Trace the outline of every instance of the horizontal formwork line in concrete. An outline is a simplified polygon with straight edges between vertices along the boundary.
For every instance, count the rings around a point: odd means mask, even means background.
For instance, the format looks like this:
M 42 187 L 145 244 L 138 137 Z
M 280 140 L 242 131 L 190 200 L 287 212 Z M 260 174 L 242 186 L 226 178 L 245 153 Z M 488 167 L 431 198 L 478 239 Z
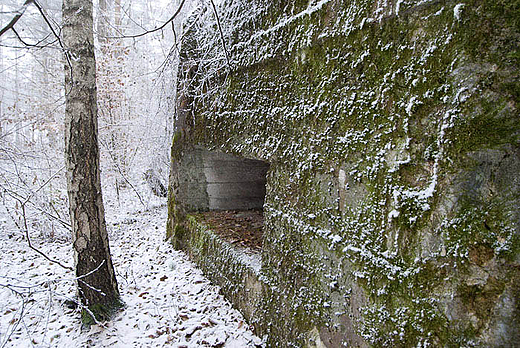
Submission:
M 261 179 L 255 180 L 249 180 L 246 178 L 243 180 L 231 180 L 225 181 L 227 180 L 217 181 L 197 181 L 185 180 L 180 184 L 184 184 L 188 183 L 189 185 L 212 184 L 226 184 L 239 183 L 241 184 L 246 183 L 250 183 L 253 185 L 265 185 L 267 181 Z
M 218 195 L 213 195 L 209 194 L 208 197 L 211 199 L 221 199 L 219 200 L 234 199 L 248 200 L 259 199 L 264 199 L 264 195 L 260 196 L 252 195 L 248 196 L 242 195 L 235 196 L 237 195 L 223 197 Z
M 253 190 L 257 191 L 261 190 L 265 191 L 265 182 L 259 181 L 231 181 L 229 182 L 207 182 L 207 189 L 209 190 L 213 189 L 217 187 L 222 187 L 224 188 L 237 190 L 241 189 L 245 191 Z
M 226 211 L 226 210 L 230 211 L 258 209 L 263 209 L 263 200 L 258 200 L 254 201 L 250 200 L 242 200 L 220 199 L 209 199 L 209 210 L 218 211 Z
M 201 168 L 205 168 L 226 167 L 238 167 L 259 168 L 267 170 L 267 169 L 270 166 L 266 163 L 255 163 L 240 161 L 228 161 L 216 160 L 218 161 L 211 160 L 207 160 Z
M 206 193 L 207 192 L 208 196 L 225 198 L 228 197 L 236 197 L 234 196 L 243 197 L 265 197 L 265 190 L 263 190 L 259 187 L 248 187 L 248 188 L 232 186 L 226 187 L 221 186 L 223 185 L 208 185 Z
M 250 181 L 259 181 L 266 182 L 266 172 L 265 168 L 259 167 L 249 167 L 245 166 L 237 167 L 221 167 L 214 167 L 216 168 L 205 167 L 203 171 L 205 175 L 207 182 L 230 182 L 237 181 L 235 182 Z
M 247 183 L 265 185 L 267 181 L 263 180 L 242 180 L 236 181 L 232 180 L 234 181 L 208 181 L 207 183 L 208 185 L 215 184 L 224 184 L 243 183 Z

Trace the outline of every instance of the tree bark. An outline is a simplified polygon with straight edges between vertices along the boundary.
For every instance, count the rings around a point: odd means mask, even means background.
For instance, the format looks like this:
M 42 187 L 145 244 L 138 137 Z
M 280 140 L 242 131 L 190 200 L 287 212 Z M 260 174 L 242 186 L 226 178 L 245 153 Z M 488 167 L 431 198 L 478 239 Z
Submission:
M 108 315 L 108 311 L 119 305 L 119 292 L 110 253 L 104 213 L 100 179 L 97 113 L 96 68 L 94 49 L 92 0 L 63 0 L 63 43 L 70 58 L 65 65 L 66 102 L 65 119 L 65 152 L 67 171 L 67 180 L 70 212 L 71 216 L 76 275 L 78 279 L 78 292 L 82 304 L 88 306 L 98 318 Z

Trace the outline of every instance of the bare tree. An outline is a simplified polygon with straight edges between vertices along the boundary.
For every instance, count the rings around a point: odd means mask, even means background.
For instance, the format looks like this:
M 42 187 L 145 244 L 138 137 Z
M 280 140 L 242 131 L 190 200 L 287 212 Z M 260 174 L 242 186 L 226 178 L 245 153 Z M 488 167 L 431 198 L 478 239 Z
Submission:
M 106 318 L 112 310 L 120 305 L 119 292 L 109 249 L 100 181 L 97 112 L 96 67 L 94 48 L 92 0 L 63 0 L 63 41 L 70 63 L 65 65 L 66 104 L 65 117 L 65 151 L 67 171 L 67 180 L 75 259 L 75 266 L 80 300 L 100 319 Z
M 59 162 L 45 157 L 51 164 L 48 175 L 29 176 L 15 171 L 21 184 L 15 187 L 4 185 L 5 196 L 17 206 L 12 211 L 15 218 L 18 210 L 20 230 L 29 242 L 29 230 L 38 231 L 31 223 L 35 216 L 48 215 L 66 230 L 72 230 L 76 277 L 81 303 L 101 318 L 111 308 L 119 303 L 118 289 L 110 257 L 99 174 L 99 158 L 97 117 L 102 115 L 103 109 L 96 106 L 99 96 L 97 92 L 105 87 L 99 81 L 96 90 L 92 6 L 92 1 L 63 0 L 63 23 L 59 15 L 48 11 L 56 8 L 43 0 L 13 0 L 8 12 L 1 13 L 10 19 L 0 24 L 0 36 L 16 43 L 10 49 L 25 52 L 41 52 L 40 48 L 55 48 L 49 55 L 56 59 L 52 52 L 64 51 L 66 55 L 66 160 L 69 202 L 70 225 L 52 199 L 44 200 L 45 205 L 32 207 L 37 198 L 44 197 L 44 188 L 50 192 L 52 182 L 60 172 L 55 164 Z M 101 46 L 112 44 L 113 59 L 107 59 L 114 78 L 111 82 L 117 84 L 109 89 L 110 98 L 120 97 L 113 92 L 119 93 L 127 100 L 131 99 L 124 93 L 131 85 L 121 78 L 124 71 L 119 67 L 128 65 L 129 58 L 125 58 L 128 53 L 120 43 L 124 37 L 138 38 L 150 34 L 161 35 L 164 41 L 164 33 L 178 16 L 187 0 L 176 0 L 174 7 L 174 14 L 165 22 L 150 30 L 145 29 L 147 21 L 142 25 L 130 19 L 122 0 L 102 0 L 99 13 L 107 13 L 107 7 L 113 7 L 116 11 L 97 23 Z M 125 168 L 128 164 L 127 155 L 132 147 L 118 139 L 108 148 L 109 141 L 103 141 L 119 173 L 143 201 L 137 190 L 129 181 Z M 32 70 L 26 69 L 28 78 L 13 76 L 23 70 L 17 68 L 13 70 L 12 88 L 15 102 L 22 97 L 15 93 L 28 91 L 25 81 L 32 77 Z M 44 99 L 55 102 L 57 98 L 46 98 L 49 77 L 61 79 L 60 74 L 42 76 L 42 81 L 46 88 L 37 88 L 30 92 L 37 101 L 33 105 L 40 106 Z M 134 27 L 145 31 L 141 35 L 124 36 L 124 18 L 132 21 Z M 118 117 L 108 124 L 113 127 L 124 128 L 134 124 L 133 120 Z M 31 118 L 16 128 L 32 130 L 40 126 Z M 57 123 L 52 132 L 62 132 L 61 106 L 59 116 L 53 121 Z M 52 71 L 45 57 L 39 61 L 45 72 Z M 152 136 L 150 128 L 142 133 L 143 141 L 158 141 L 156 135 L 150 140 L 144 140 L 146 136 Z M 151 86 L 147 92 L 151 94 L 154 83 L 150 74 L 146 74 L 147 84 Z M 28 139 L 26 147 L 32 150 L 35 136 L 27 136 L 23 137 Z M 17 159 L 11 156 L 8 162 L 17 168 L 19 164 Z M 40 117 L 43 131 L 48 129 L 47 120 Z M 134 82 L 133 92 L 144 88 Z M 20 197 L 20 187 L 28 192 Z M 149 110 L 143 101 L 140 109 Z M 146 113 L 128 112 L 132 115 L 141 115 Z M 66 204 L 65 197 L 61 197 L 64 209 Z M 166 190 L 162 189 L 158 194 L 164 196 Z M 35 106 L 29 110 L 35 114 Z M 154 125 L 153 131 L 162 125 Z M 15 111 L 16 117 L 22 113 Z M 10 183 L 7 176 L 4 181 Z M 111 108 L 113 112 L 119 108 Z

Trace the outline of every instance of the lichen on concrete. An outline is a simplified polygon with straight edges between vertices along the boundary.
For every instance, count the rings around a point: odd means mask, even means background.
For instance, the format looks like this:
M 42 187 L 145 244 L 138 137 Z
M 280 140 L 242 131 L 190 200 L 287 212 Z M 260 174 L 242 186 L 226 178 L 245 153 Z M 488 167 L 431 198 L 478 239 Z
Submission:
M 264 211 L 265 219 L 261 273 L 261 296 L 251 317 L 259 334 L 267 334 L 269 342 L 289 346 L 338 346 L 345 343 L 355 346 L 507 346 L 519 340 L 520 327 L 518 290 L 520 259 L 520 119 L 518 109 L 519 83 L 519 2 L 515 0 L 419 1 L 354 1 L 318 0 L 290 1 L 224 1 L 219 8 L 230 60 L 226 60 L 212 11 L 196 10 L 183 45 L 176 126 L 179 133 L 172 148 L 169 230 L 188 249 L 199 250 L 197 259 L 208 267 L 206 241 L 193 237 L 194 225 L 184 218 L 190 202 L 176 201 L 177 169 L 184 165 L 195 147 L 270 162 Z M 230 288 L 244 286 L 244 278 L 225 279 Z

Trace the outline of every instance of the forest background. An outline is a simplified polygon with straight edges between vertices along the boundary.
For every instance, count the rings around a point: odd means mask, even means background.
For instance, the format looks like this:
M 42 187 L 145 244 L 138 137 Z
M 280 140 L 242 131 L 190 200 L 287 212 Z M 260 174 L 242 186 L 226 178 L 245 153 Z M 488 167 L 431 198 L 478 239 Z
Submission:
M 100 0 L 95 6 L 95 24 L 99 128 L 102 181 L 107 204 L 121 205 L 129 200 L 121 198 L 121 190 L 129 188 L 141 205 L 146 206 L 146 195 L 152 194 L 145 184 L 145 172 L 150 169 L 165 183 L 167 178 L 169 146 L 172 130 L 176 49 L 173 27 L 169 25 L 162 30 L 138 37 L 130 37 L 162 25 L 178 7 L 177 1 L 142 1 Z M 4 225 L 10 218 L 21 226 L 26 223 L 48 238 L 70 239 L 64 159 L 64 57 L 58 41 L 49 29 L 49 24 L 60 33 L 61 13 L 61 0 L 45 0 L 39 2 L 47 18 L 43 17 L 35 6 L 29 6 L 16 25 L 16 32 L 11 31 L 2 36 L 0 43 L 0 187 L 2 204 L 6 214 L 2 214 Z M 19 1 L 9 0 L 0 4 L 0 27 L 4 26 L 21 6 Z M 180 29 L 181 14 L 173 25 Z
M 170 147 L 173 125 L 177 61 L 183 21 L 198 2 L 186 0 L 94 0 L 94 26 L 101 181 L 109 235 L 122 298 L 126 305 L 125 312 L 110 329 L 106 323 L 98 323 L 85 332 L 78 314 L 68 307 L 74 300 L 74 275 L 67 273 L 73 263 L 71 226 L 67 191 L 65 157 L 65 67 L 67 63 L 60 38 L 62 33 L 62 0 L 19 1 L 5 0 L 0 5 L 0 166 L 0 239 L 2 272 L 0 276 L 0 346 L 70 346 L 115 344 L 160 345 L 198 340 L 196 344 L 217 345 L 232 341 L 244 347 L 255 339 L 236 312 L 187 260 L 182 253 L 175 252 L 164 242 L 165 193 L 158 183 L 167 184 Z M 197 309 L 196 313 L 179 313 L 188 307 Z M 9 27 L 10 21 L 19 16 L 16 25 Z M 156 292 L 150 296 L 151 285 Z

